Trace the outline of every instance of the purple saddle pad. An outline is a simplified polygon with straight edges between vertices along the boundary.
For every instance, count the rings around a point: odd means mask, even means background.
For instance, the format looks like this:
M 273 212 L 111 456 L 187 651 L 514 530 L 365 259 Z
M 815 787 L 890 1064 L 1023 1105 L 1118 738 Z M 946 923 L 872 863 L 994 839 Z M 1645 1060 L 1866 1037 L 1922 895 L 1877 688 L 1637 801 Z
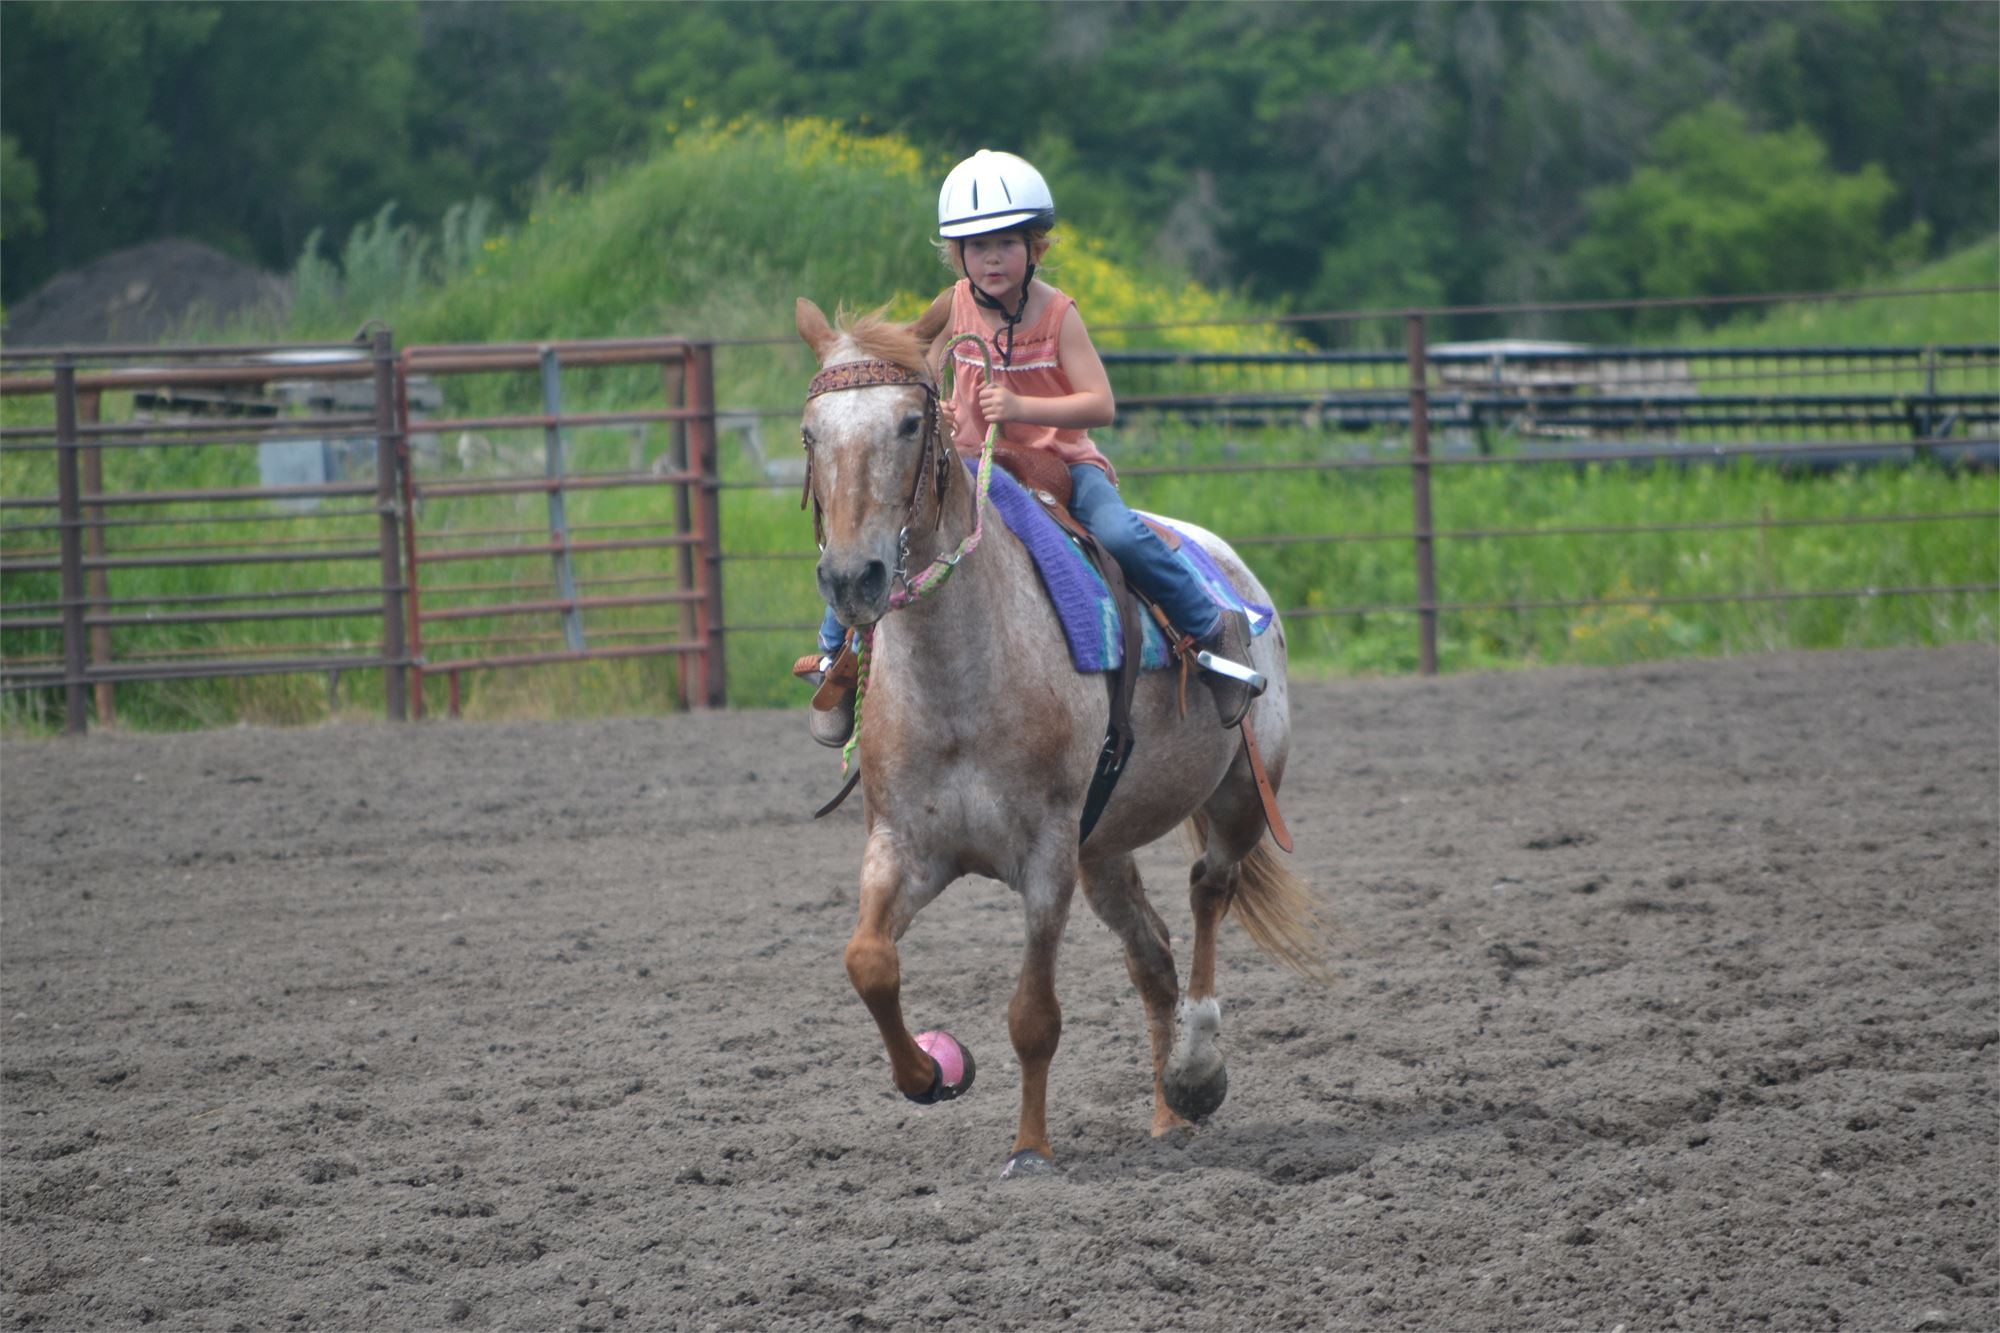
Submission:
M 1122 664 L 1123 643 L 1117 606 L 1104 581 L 1076 543 L 1036 499 L 1009 474 L 996 466 L 988 496 L 993 509 L 1030 552 L 1061 622 L 1077 671 L 1094 673 L 1115 670 Z M 1245 611 L 1254 636 L 1264 633 L 1275 620 L 1272 607 L 1246 601 L 1206 550 L 1178 527 L 1182 540 L 1173 554 L 1218 607 Z M 1151 616 L 1143 616 L 1141 666 L 1146 670 L 1167 666 L 1171 660 L 1165 636 Z M 1171 520 L 1146 515 L 1171 528 Z

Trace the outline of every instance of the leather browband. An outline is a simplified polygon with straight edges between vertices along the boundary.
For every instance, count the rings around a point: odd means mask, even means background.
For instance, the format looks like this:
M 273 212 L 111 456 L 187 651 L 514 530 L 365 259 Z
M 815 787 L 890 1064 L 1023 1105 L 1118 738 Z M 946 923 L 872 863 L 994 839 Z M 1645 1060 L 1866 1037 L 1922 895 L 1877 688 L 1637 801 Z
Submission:
M 881 385 L 914 384 L 930 389 L 929 380 L 920 373 L 888 361 L 873 359 L 843 363 L 824 369 L 811 380 L 807 397 L 811 399 L 828 392 Z

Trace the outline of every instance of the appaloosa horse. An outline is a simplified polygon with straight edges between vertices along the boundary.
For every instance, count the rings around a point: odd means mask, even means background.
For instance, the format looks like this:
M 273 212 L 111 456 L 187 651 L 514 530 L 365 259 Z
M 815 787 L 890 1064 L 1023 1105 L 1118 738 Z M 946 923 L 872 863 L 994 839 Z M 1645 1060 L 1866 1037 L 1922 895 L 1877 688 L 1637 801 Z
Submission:
M 821 528 L 820 588 L 846 625 L 873 627 L 857 748 L 866 826 L 858 921 L 844 956 L 850 979 L 880 1028 L 898 1089 L 920 1103 L 950 1099 L 970 1085 L 971 1058 L 947 1033 L 912 1034 L 903 1018 L 897 943 L 917 913 L 957 877 L 975 873 L 1005 881 L 1022 897 L 1027 947 L 1008 1022 L 1022 1075 L 1019 1129 L 1003 1177 L 1049 1170 L 1054 1159 L 1046 1124 L 1046 1081 L 1061 1029 L 1054 968 L 1075 885 L 1119 938 L 1147 1014 L 1154 1069 L 1153 1135 L 1212 1113 L 1227 1089 L 1214 980 L 1218 927 L 1231 910 L 1265 951 L 1305 975 L 1317 970 L 1318 935 L 1309 888 L 1276 860 L 1242 732 L 1222 729 L 1209 689 L 1191 683 L 1182 716 L 1179 672 L 1146 672 L 1131 704 L 1136 744 L 1107 808 L 1080 847 L 1078 822 L 1107 728 L 1106 681 L 1078 673 L 1026 549 L 990 512 L 982 521 L 973 481 L 940 435 L 937 389 L 925 352 L 935 324 L 898 325 L 870 315 L 832 327 L 816 305 L 799 300 L 796 326 L 822 364 L 803 415 L 809 491 Z M 1179 995 L 1167 929 L 1147 900 L 1131 853 L 1186 822 L 1203 850 L 1190 872 L 1194 946 L 1187 996 Z M 1276 624 L 1254 640 L 1253 664 L 1271 682 L 1250 713 L 1272 785 L 1282 780 L 1290 741 L 1283 627 Z M 1250 601 L 1270 598 L 1231 549 L 1215 536 L 1184 524 Z M 970 537 L 976 543 L 934 595 L 913 597 L 911 587 L 928 588 Z

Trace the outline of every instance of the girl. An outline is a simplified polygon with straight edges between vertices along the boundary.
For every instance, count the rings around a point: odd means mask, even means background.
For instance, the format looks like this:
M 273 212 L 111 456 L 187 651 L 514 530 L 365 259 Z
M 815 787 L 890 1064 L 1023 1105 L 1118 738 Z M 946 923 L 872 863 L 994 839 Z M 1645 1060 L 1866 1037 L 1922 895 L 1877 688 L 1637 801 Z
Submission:
M 1248 622 L 1240 612 L 1223 613 L 1161 539 L 1119 497 L 1112 465 L 1090 440 L 1087 429 L 1112 425 L 1116 406 L 1107 373 L 1072 299 L 1034 275 L 1050 245 L 1055 216 L 1052 195 L 1039 171 L 1016 155 L 983 149 L 952 169 L 939 197 L 938 249 L 961 278 L 950 291 L 951 319 L 931 348 L 934 363 L 951 337 L 971 331 L 985 338 L 994 353 L 993 380 L 988 383 L 982 360 L 970 344 L 956 349 L 955 387 L 950 410 L 960 452 L 976 453 L 992 422 L 1000 422 L 1002 442 L 1013 450 L 1046 451 L 1066 466 L 1073 488 L 1071 513 L 1114 556 L 1131 584 L 1162 608 L 1174 625 L 1218 657 L 1247 664 L 1251 652 Z M 829 700 L 823 690 L 813 712 L 812 733 L 822 744 L 843 745 L 852 728 L 852 688 Z M 1251 700 L 1248 686 L 1220 674 L 1208 675 L 1224 726 L 1236 725 Z M 801 674 L 812 680 L 830 670 L 846 635 L 830 607 L 819 634 L 823 657 L 804 659 Z

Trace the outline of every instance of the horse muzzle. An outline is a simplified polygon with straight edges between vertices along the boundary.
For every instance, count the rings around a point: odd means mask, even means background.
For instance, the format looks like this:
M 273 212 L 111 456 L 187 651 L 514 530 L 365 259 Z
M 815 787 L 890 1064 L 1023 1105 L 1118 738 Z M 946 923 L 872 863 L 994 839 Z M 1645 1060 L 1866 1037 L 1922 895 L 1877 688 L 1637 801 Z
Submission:
M 892 569 L 889 561 L 878 557 L 840 561 L 830 552 L 823 555 L 817 566 L 817 583 L 824 600 L 831 606 L 843 624 L 853 627 L 871 625 L 887 614 L 892 586 Z

